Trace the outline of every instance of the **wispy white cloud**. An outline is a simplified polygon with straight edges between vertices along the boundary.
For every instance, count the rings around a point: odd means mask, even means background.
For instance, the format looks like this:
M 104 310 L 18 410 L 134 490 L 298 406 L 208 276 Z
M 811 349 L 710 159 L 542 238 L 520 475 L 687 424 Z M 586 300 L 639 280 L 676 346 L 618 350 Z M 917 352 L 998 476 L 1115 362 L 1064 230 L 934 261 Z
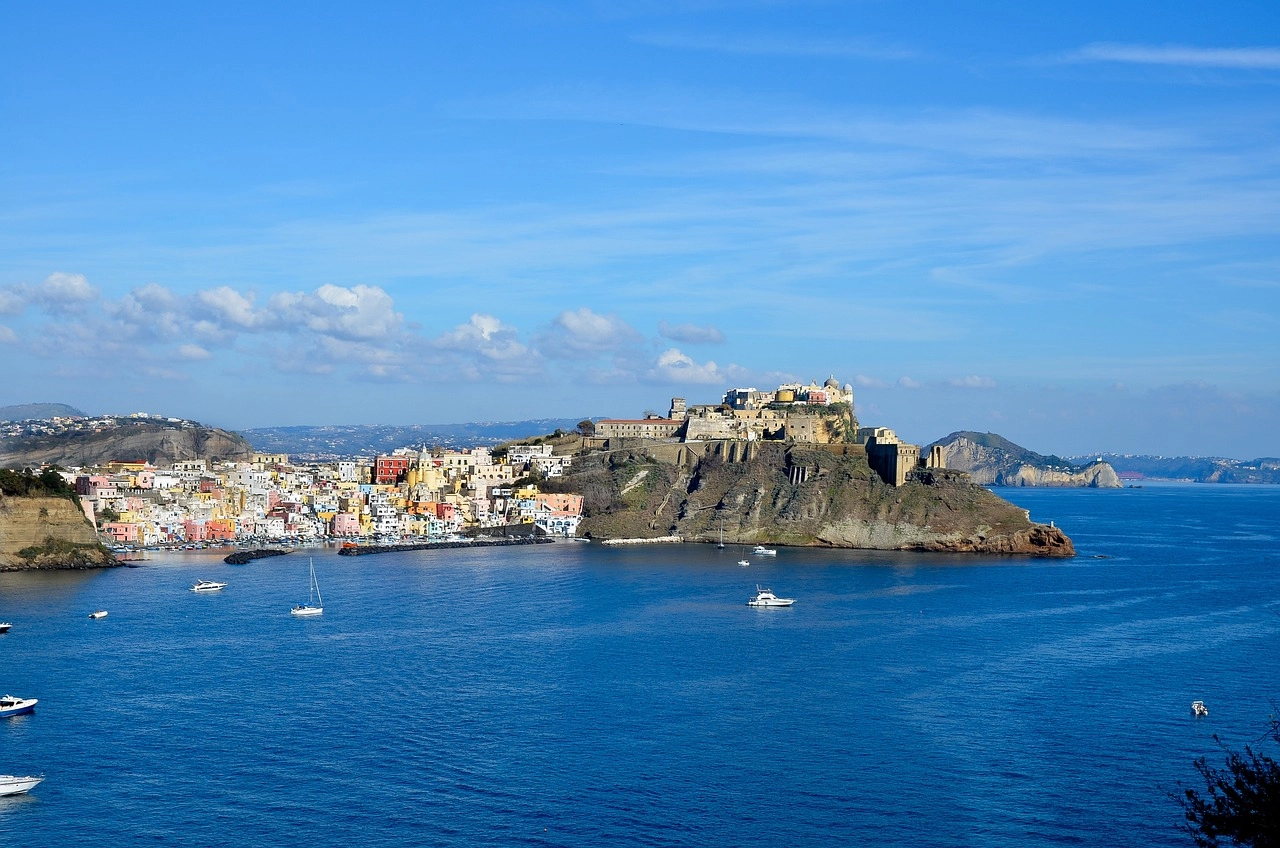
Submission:
M 742 373 L 742 369 L 733 366 L 721 367 L 714 361 L 699 363 L 675 347 L 661 352 L 647 376 L 652 381 L 688 384 L 727 385 Z
M 0 325 L 0 344 L 16 344 L 18 341 L 18 337 L 15 331 L 4 325 Z
M 687 344 L 722 344 L 725 340 L 724 334 L 713 325 L 701 326 L 688 323 L 673 326 L 665 321 L 661 321 L 659 327 L 659 336 L 670 340 Z
M 876 378 L 861 374 L 856 374 L 851 384 L 858 388 L 869 388 L 878 389 L 887 388 L 887 384 L 881 380 Z
M 847 58 L 871 60 L 904 60 L 916 58 L 918 54 L 914 51 L 900 47 L 878 44 L 869 40 L 845 38 L 823 38 L 775 35 L 767 36 L 680 33 L 668 32 L 640 34 L 632 37 L 635 42 L 657 47 L 756 56 L 772 56 L 806 58 Z
M 900 388 L 914 390 L 922 388 L 922 384 L 911 377 L 903 375 L 898 379 L 897 384 Z
M 1211 48 L 1175 45 L 1147 45 L 1098 42 L 1091 44 L 1061 56 L 1061 62 L 1106 62 L 1212 68 L 1274 70 L 1280 69 L 1280 47 L 1245 47 Z
M 962 388 L 991 389 L 996 387 L 996 381 L 990 377 L 975 375 L 966 376 L 947 379 L 947 384 L 953 387 Z

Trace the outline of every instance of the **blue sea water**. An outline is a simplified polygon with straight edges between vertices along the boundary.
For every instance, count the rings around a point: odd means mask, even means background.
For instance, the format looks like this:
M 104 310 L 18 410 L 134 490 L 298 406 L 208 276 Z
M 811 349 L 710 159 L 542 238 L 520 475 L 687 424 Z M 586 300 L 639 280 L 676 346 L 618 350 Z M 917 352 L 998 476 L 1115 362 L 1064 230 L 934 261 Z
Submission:
M 1081 556 L 1068 561 L 787 549 L 740 569 L 741 550 L 695 545 L 611 549 L 581 544 L 344 558 L 322 548 L 314 554 L 326 612 L 315 620 L 287 613 L 307 592 L 307 560 L 297 554 L 234 567 L 209 554 L 158 555 L 144 567 L 96 573 L 0 574 L 0 618 L 15 625 L 0 641 L 0 689 L 41 700 L 35 715 L 0 721 L 0 772 L 46 774 L 29 796 L 0 800 L 0 838 L 25 845 L 411 845 L 896 846 L 1189 845 L 1167 791 L 1194 780 L 1195 757 L 1221 758 L 1212 733 L 1237 746 L 1258 740 L 1280 692 L 1280 487 L 1170 486 L 1120 490 L 999 490 L 1042 521 L 1053 520 L 1074 538 Z M 758 582 L 798 601 L 791 609 L 759 610 L 744 606 Z M 198 578 L 228 581 L 223 593 L 198 595 L 186 590 Z M 1211 716 L 1194 720 L 1188 705 L 1205 699 Z

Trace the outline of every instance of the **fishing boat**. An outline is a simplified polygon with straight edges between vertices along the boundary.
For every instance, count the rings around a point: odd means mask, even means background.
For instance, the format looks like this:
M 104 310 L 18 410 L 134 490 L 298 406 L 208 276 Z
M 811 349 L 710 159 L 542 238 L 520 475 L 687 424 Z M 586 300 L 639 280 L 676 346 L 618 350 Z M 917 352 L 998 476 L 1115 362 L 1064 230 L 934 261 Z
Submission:
M 1203 701 L 1199 700 L 1192 701 L 1191 710 L 1196 717 L 1204 717 L 1208 716 L 1209 712 Z
M 297 616 L 315 616 L 323 614 L 323 603 L 314 569 L 314 561 L 310 558 L 310 578 L 309 597 L 307 603 L 298 605 L 292 608 L 291 614 Z
M 0 775 L 0 796 L 6 796 L 24 794 L 41 782 L 44 778 L 40 776 L 26 776 Z
M 228 584 L 224 582 L 220 582 L 201 580 L 191 586 L 190 591 L 197 592 L 210 592 L 219 591 L 225 588 Z
M 768 549 L 761 545 L 756 545 L 751 552 L 755 555 L 764 556 L 776 556 L 777 553 L 776 549 Z
M 26 699 L 6 694 L 0 698 L 0 718 L 28 714 L 32 713 L 39 699 Z
M 747 602 L 747 606 L 760 607 L 788 607 L 795 603 L 794 599 L 780 598 L 775 595 L 770 589 L 761 587 L 757 585 L 757 592 L 756 596 Z
M 105 618 L 109 613 L 105 610 L 97 610 L 91 613 L 87 616 L 92 619 L 98 619 Z

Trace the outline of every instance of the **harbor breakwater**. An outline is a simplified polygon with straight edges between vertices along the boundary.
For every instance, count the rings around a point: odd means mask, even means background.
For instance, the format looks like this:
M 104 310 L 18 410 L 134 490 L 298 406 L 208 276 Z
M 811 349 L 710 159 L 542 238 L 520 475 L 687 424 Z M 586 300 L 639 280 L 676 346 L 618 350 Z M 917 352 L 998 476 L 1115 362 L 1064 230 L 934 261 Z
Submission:
M 369 554 L 391 553 L 407 551 L 528 545 L 533 544 L 553 544 L 556 540 L 546 537 L 523 537 L 523 538 L 464 541 L 419 543 L 388 545 L 361 545 L 342 548 L 338 553 L 343 556 L 359 556 Z

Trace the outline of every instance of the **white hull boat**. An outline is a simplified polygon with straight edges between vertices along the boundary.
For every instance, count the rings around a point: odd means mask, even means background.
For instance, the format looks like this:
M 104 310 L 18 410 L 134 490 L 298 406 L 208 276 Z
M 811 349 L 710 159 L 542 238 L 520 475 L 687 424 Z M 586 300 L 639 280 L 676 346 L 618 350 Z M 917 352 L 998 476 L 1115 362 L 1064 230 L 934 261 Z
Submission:
M 109 613 L 105 610 L 98 610 L 89 614 L 88 618 L 94 619 L 98 619 L 105 618 Z
M 776 549 L 769 549 L 762 546 L 755 546 L 752 551 L 753 555 L 766 556 L 776 556 L 777 554 Z
M 228 584 L 224 582 L 220 582 L 201 580 L 191 586 L 190 590 L 198 593 L 219 591 L 225 588 Z
M 7 695 L 0 697 L 0 718 L 20 715 L 32 713 L 39 699 L 25 699 L 5 694 Z
M 291 614 L 295 616 L 317 616 L 323 614 L 323 602 L 314 570 L 314 560 L 310 559 L 310 581 L 309 598 L 307 603 L 298 605 L 291 609 Z
M 750 561 L 746 559 L 737 561 L 737 565 L 741 567 L 750 567 Z
M 38 776 L 26 776 L 0 775 L 0 796 L 24 794 L 37 785 L 45 778 Z
M 8 622 L 2 622 L 0 625 L 0 634 L 8 633 L 12 626 L 12 624 Z
M 770 589 L 764 588 L 757 585 L 757 592 L 756 596 L 747 602 L 747 606 L 758 607 L 788 607 L 795 603 L 794 599 L 780 598 L 775 595 Z

